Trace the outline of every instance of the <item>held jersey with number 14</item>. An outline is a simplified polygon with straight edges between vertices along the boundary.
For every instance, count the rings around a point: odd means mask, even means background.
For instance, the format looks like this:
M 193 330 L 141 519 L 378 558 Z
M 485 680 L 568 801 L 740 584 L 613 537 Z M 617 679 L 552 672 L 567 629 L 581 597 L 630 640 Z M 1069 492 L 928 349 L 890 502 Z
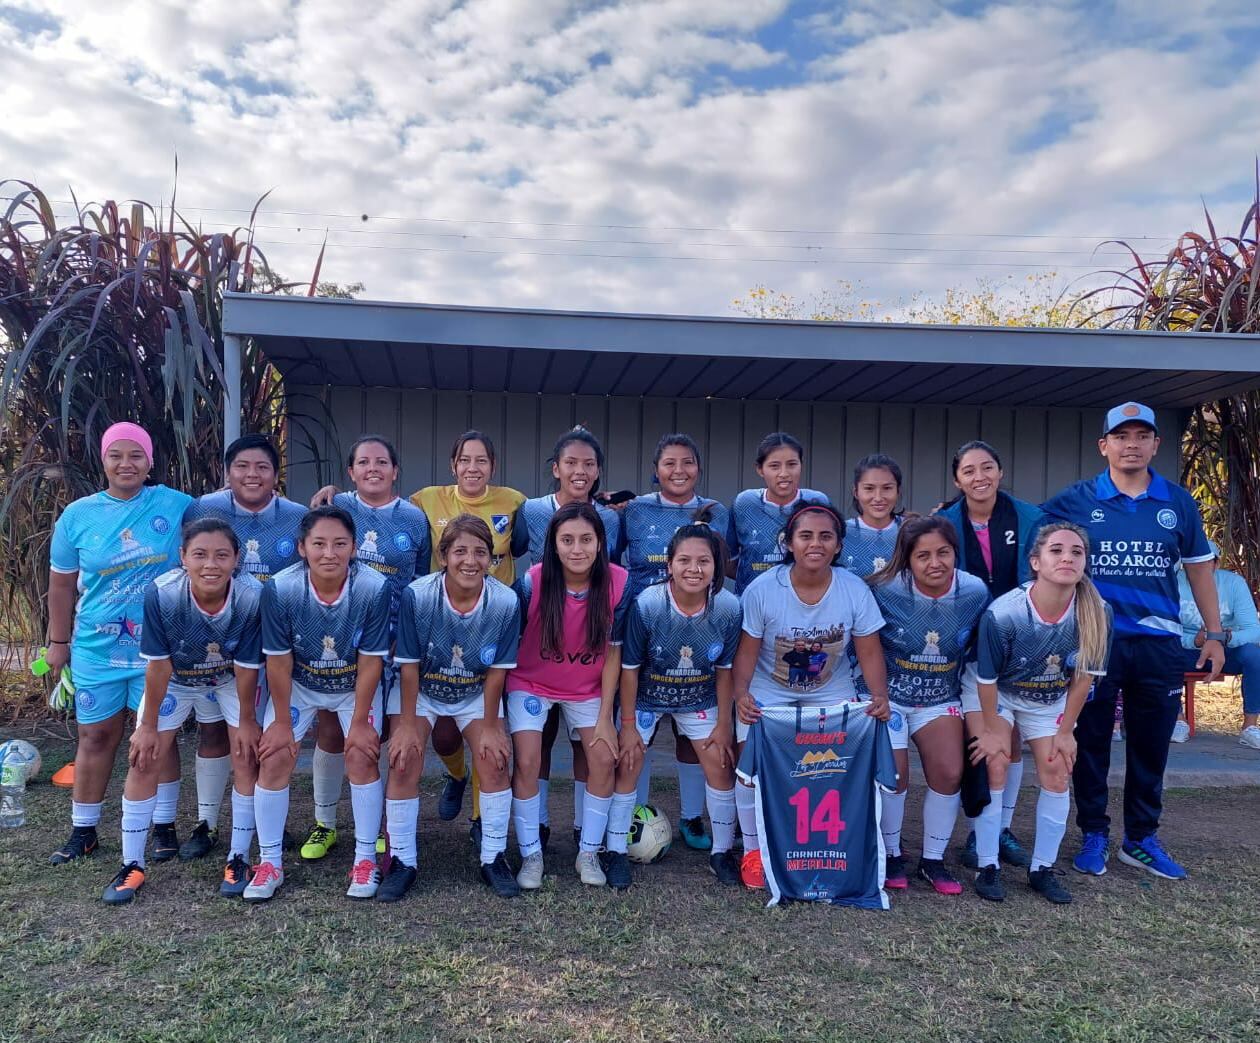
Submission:
M 866 714 L 869 703 L 845 703 L 828 706 L 765 706 L 761 720 L 752 727 L 738 770 L 741 779 L 756 785 L 756 806 L 762 862 L 773 906 L 783 900 L 818 901 L 884 910 L 890 905 L 884 890 L 885 851 L 879 826 L 880 804 L 877 788 L 896 789 L 897 773 L 887 725 Z

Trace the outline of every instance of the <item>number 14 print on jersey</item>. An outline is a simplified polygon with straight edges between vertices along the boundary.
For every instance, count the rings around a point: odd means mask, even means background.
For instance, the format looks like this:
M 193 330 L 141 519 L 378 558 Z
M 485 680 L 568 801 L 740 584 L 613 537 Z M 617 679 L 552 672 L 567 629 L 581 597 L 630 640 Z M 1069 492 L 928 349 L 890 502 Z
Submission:
M 883 889 L 885 853 L 879 827 L 879 788 L 896 789 L 897 774 L 887 726 L 866 715 L 867 703 L 844 703 L 828 707 L 781 706 L 764 708 L 760 722 L 752 727 L 738 771 L 743 780 L 754 784 L 762 861 L 772 905 L 784 900 L 819 901 L 885 910 L 890 904 Z

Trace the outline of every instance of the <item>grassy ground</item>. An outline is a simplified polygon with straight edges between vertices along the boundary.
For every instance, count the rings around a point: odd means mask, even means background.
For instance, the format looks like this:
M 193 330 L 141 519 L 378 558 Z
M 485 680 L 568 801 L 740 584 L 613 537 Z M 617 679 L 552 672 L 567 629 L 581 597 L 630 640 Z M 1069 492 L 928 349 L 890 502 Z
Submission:
M 544 891 L 510 903 L 496 899 L 479 883 L 464 824 L 434 821 L 434 789 L 425 789 L 420 884 L 407 901 L 394 907 L 351 903 L 343 894 L 350 857 L 348 836 L 322 865 L 291 864 L 287 886 L 269 906 L 251 907 L 217 898 L 217 862 L 157 865 L 136 904 L 116 910 L 99 904 L 99 893 L 117 865 L 117 782 L 107 800 L 103 850 L 88 863 L 51 870 L 43 859 L 64 835 L 68 796 L 42 782 L 30 789 L 28 827 L 0 834 L 0 920 L 7 928 L 0 965 L 0 1040 L 569 1040 L 1031 1040 L 1255 1040 L 1259 1035 L 1260 851 L 1254 790 L 1179 791 L 1168 794 L 1164 836 L 1192 868 L 1192 880 L 1178 886 L 1117 865 L 1101 880 L 1069 875 L 1076 902 L 1053 909 L 1009 873 L 1010 898 L 996 907 L 970 893 L 944 900 L 915 885 L 888 914 L 803 906 L 767 910 L 758 896 L 717 886 L 700 855 L 678 846 L 657 866 L 636 870 L 636 884 L 626 896 L 581 887 L 572 873 L 571 788 L 558 780 L 553 790 L 553 839 Z M 45 731 L 37 737 L 46 757 L 45 780 L 71 749 Z M 294 823 L 309 821 L 309 781 L 295 787 Z M 908 853 L 918 850 L 917 791 L 912 792 L 906 835 Z M 677 809 L 674 787 L 661 778 L 653 792 L 672 819 Z M 1031 839 L 1033 795 L 1027 791 L 1014 826 Z

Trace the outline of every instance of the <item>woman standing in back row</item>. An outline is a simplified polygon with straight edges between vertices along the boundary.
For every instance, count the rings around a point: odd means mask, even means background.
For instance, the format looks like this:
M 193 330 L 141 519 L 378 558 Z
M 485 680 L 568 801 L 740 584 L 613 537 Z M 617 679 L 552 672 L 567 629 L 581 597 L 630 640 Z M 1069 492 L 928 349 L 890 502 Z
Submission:
M 1004 475 L 997 450 L 985 441 L 975 440 L 962 444 L 952 458 L 952 473 L 959 497 L 939 513 L 953 524 L 958 536 L 958 568 L 979 578 L 987 587 L 993 600 L 1033 578 L 1028 551 L 1045 516 L 1037 505 L 1020 500 L 999 489 Z M 1029 865 L 1029 856 L 1010 828 L 1023 780 L 1022 737 L 1018 724 L 1011 729 L 1011 748 L 1002 796 L 1001 861 L 1020 869 Z M 971 828 L 960 858 L 968 868 L 977 869 L 974 820 L 969 820 Z

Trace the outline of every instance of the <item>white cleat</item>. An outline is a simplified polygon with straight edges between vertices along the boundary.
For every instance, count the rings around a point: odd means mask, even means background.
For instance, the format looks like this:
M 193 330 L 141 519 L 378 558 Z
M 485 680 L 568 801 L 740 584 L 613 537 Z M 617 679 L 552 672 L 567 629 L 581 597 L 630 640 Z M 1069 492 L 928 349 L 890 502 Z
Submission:
M 598 852 L 580 851 L 575 862 L 575 868 L 583 884 L 599 887 L 607 886 L 607 878 L 599 862 Z
M 348 897 L 355 899 L 370 899 L 374 898 L 382 880 L 381 872 L 376 862 L 371 859 L 362 859 L 355 863 L 350 872 L 350 884 L 346 893 Z
M 523 858 L 521 867 L 516 877 L 517 884 L 523 890 L 536 890 L 541 888 L 544 874 L 544 864 L 541 852 L 537 852 Z
M 276 892 L 284 882 L 284 874 L 282 869 L 267 861 L 264 861 L 254 868 L 252 879 L 241 894 L 244 901 L 253 903 L 266 901 L 272 898 Z

